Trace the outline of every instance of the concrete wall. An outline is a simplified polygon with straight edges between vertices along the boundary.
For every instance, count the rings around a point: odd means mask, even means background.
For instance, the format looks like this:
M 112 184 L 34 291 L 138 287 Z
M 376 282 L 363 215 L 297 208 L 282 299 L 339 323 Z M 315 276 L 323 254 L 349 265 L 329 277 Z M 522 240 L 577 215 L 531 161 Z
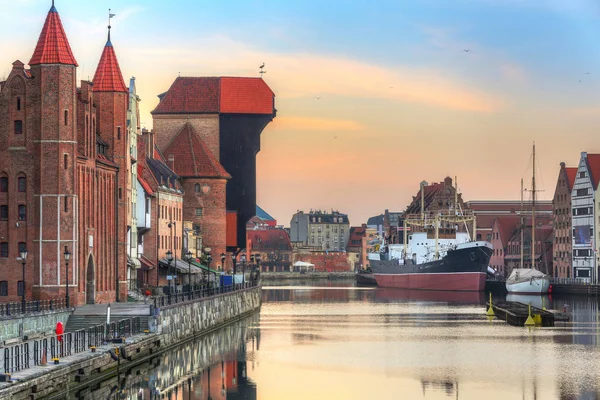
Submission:
M 53 333 L 58 321 L 62 322 L 65 327 L 70 313 L 69 311 L 46 313 L 38 315 L 27 315 L 26 317 L 4 318 L 0 319 L 0 346 L 4 341 L 21 337 L 24 335 L 30 335 L 36 333 Z
M 169 345 L 189 338 L 200 333 L 215 329 L 228 322 L 243 315 L 259 309 L 261 301 L 260 288 L 254 288 L 231 294 L 226 294 L 212 297 L 202 301 L 187 303 L 166 307 L 160 309 L 157 323 L 158 332 L 161 336 L 161 345 Z

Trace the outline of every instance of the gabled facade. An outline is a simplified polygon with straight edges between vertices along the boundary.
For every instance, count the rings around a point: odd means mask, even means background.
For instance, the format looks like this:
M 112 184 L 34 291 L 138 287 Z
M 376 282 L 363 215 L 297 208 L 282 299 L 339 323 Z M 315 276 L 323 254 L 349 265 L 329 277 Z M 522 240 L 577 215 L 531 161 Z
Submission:
M 574 167 L 566 167 L 565 163 L 561 162 L 553 200 L 553 217 L 554 235 L 553 258 L 553 277 L 570 278 L 572 274 L 571 262 L 572 258 L 572 214 L 571 193 L 577 172 L 578 168 Z
M 596 282 L 597 270 L 596 249 L 598 244 L 595 217 L 597 213 L 595 205 L 596 190 L 600 176 L 600 154 L 589 154 L 582 151 L 571 193 L 572 236 L 572 257 L 573 277 L 586 279 L 591 282 Z
M 124 230 L 118 231 L 119 222 L 125 215 L 118 203 L 126 182 L 119 179 L 121 157 L 128 154 L 115 143 L 113 127 L 121 123 L 120 114 L 125 115 L 127 105 L 114 103 L 111 112 L 106 105 L 106 96 L 100 93 L 100 73 L 97 86 L 84 80 L 78 89 L 76 85 L 76 62 L 56 8 L 52 6 L 47 16 L 28 70 L 20 60 L 15 62 L 6 82 L 0 84 L 0 212 L 0 294 L 1 300 L 18 300 L 24 285 L 26 300 L 65 298 L 68 292 L 71 306 L 88 303 L 122 301 L 127 297 L 125 278 L 126 256 L 119 246 L 125 243 Z M 21 282 L 20 250 L 28 250 L 25 268 L 25 285 Z M 71 253 L 68 269 L 64 257 L 65 249 Z M 100 71 L 106 60 L 104 54 L 98 67 Z
M 493 245 L 493 251 L 489 265 L 497 271 L 501 276 L 507 276 L 506 260 L 505 259 L 508 248 L 509 241 L 520 228 L 521 223 L 520 216 L 510 215 L 497 217 L 494 222 L 490 240 L 487 240 Z
M 128 271 L 127 278 L 131 287 L 132 280 L 137 279 L 137 269 L 141 268 L 141 264 L 138 253 L 138 233 L 137 229 L 138 223 L 137 218 L 138 198 L 137 159 L 137 145 L 138 137 L 141 133 L 139 110 L 139 105 L 140 99 L 136 92 L 135 77 L 130 78 L 129 93 L 129 98 L 127 114 L 127 138 L 130 155 L 129 166 L 130 164 L 127 187 L 129 203 L 128 203 L 130 220 L 128 222 L 127 241 Z M 141 196 L 141 201 L 144 201 L 144 196 L 142 191 Z

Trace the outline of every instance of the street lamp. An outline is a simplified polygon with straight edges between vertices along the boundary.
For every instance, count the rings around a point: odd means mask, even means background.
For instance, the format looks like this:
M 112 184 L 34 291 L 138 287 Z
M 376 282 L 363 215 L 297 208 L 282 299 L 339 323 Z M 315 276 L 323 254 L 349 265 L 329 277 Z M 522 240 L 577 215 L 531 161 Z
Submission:
M 235 288 L 236 270 L 236 266 L 237 262 L 236 255 L 233 251 L 231 254 L 232 259 L 233 271 L 233 284 Z
M 27 250 L 23 248 L 20 252 L 21 259 L 22 265 L 22 312 L 25 313 L 26 305 L 25 290 L 26 292 L 25 271 L 26 259 L 28 254 Z
M 240 261 L 242 262 L 243 273 L 242 278 L 242 284 L 245 284 L 245 270 L 246 258 L 246 254 L 242 254 L 240 257 Z
M 188 290 L 191 291 L 191 264 L 192 252 L 188 250 L 187 254 L 186 254 L 188 258 Z
M 66 297 L 65 295 L 66 301 L 66 307 L 68 308 L 70 307 L 69 290 L 69 262 L 71 254 L 68 249 L 66 245 L 64 249 L 64 256 L 66 267 Z
M 168 268 L 167 275 L 169 275 L 170 273 L 170 268 L 173 258 L 171 250 L 169 250 L 166 252 L 166 256 L 168 264 Z M 171 285 L 169 281 L 169 294 L 171 291 Z M 170 278 L 171 278 L 170 281 L 173 281 L 173 277 L 171 274 Z
M 221 253 L 220 255 L 221 261 L 221 268 L 224 273 L 225 270 L 225 265 L 226 255 L 225 253 Z

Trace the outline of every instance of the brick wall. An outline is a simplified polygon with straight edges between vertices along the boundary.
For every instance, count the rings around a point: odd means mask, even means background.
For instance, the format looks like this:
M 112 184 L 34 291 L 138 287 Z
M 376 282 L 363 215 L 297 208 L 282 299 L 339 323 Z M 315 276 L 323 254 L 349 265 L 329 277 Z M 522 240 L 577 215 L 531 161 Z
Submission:
M 348 254 L 343 252 L 331 252 L 327 254 L 324 252 L 312 252 L 310 253 L 299 253 L 293 254 L 293 262 L 292 264 L 298 261 L 308 262 L 315 265 L 315 271 L 320 272 L 335 272 L 352 271 L 352 265 L 348 258 Z
M 218 160 L 220 159 L 219 140 L 219 116 L 215 114 L 186 115 L 153 115 L 154 130 L 156 134 L 155 140 L 158 147 L 162 151 L 168 146 L 176 135 L 182 128 L 187 121 L 193 126 L 199 137 L 207 146 L 212 153 Z

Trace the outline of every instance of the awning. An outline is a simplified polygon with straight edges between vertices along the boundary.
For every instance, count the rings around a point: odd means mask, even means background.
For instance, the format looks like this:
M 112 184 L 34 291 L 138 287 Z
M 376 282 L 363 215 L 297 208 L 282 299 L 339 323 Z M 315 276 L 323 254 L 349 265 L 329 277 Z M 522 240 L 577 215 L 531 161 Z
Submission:
M 193 262 L 189 264 L 185 261 L 179 259 L 171 261 L 170 266 L 171 268 L 175 268 L 178 271 L 184 274 L 198 274 L 202 272 L 202 269 L 197 267 Z M 163 267 L 169 267 L 169 264 L 166 258 L 159 260 Z
M 137 269 L 141 268 L 141 263 L 139 259 L 135 258 L 133 258 L 128 255 L 128 266 L 133 267 Z
M 148 259 L 143 255 L 139 257 L 139 259 L 144 269 L 150 270 L 155 268 L 155 265 Z
M 192 264 L 193 265 L 205 271 L 207 271 L 211 273 L 220 274 L 220 271 L 217 271 L 209 268 L 197 262 L 192 260 L 191 262 Z

